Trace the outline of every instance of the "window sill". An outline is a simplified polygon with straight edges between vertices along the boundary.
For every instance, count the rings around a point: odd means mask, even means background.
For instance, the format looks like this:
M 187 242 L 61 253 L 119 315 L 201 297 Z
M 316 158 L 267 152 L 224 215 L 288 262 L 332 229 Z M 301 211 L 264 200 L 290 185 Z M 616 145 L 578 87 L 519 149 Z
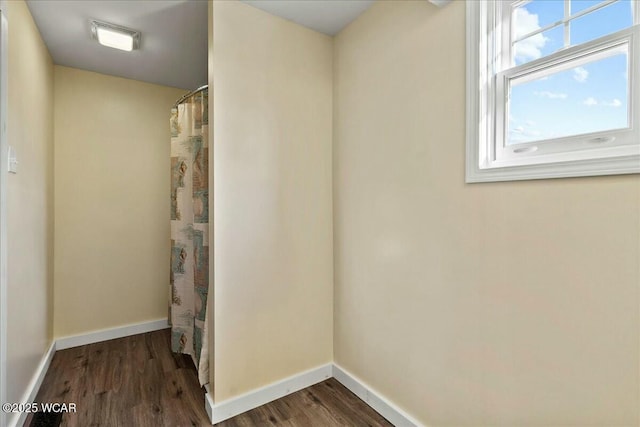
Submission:
M 640 155 L 617 158 L 582 160 L 581 161 L 563 162 L 507 167 L 499 167 L 482 169 L 477 166 L 478 162 L 474 163 L 474 159 L 468 158 L 466 170 L 466 182 L 470 183 L 526 180 L 594 176 L 629 174 L 640 173 Z

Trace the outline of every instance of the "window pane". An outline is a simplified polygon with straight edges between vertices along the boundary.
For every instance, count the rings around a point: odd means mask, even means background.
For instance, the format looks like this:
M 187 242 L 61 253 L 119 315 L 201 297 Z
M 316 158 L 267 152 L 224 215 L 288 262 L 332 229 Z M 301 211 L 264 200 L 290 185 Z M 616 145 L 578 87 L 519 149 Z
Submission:
M 541 33 L 537 34 L 522 40 L 514 44 L 512 50 L 513 62 L 516 66 L 548 55 L 557 51 L 563 47 L 563 29 L 561 25 Z
M 570 27 L 571 37 L 571 44 L 575 45 L 590 41 L 595 39 L 615 32 L 630 27 L 633 22 L 632 5 L 630 0 L 621 0 L 603 8 L 571 21 Z
M 603 3 L 603 0 L 571 0 L 570 5 L 571 15 L 574 15 L 579 12 L 586 9 L 598 4 Z
M 564 5 L 563 0 L 534 0 L 514 9 L 513 20 L 514 36 L 518 38 L 538 29 L 559 21 L 563 19 L 564 13 Z
M 622 52 L 568 69 L 564 68 L 554 73 L 552 69 L 536 73 L 540 76 L 531 81 L 530 76 L 524 76 L 510 80 L 510 99 L 508 104 L 507 145 L 623 128 L 628 127 L 628 96 L 627 53 Z

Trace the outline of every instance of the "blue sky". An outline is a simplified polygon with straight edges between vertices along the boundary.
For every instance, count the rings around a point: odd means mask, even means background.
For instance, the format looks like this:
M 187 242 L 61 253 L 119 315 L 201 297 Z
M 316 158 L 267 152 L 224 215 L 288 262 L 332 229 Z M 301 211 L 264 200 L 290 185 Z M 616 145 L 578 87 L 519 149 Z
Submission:
M 520 84 L 516 81 L 512 81 L 507 143 L 511 144 L 627 127 L 627 57 L 622 53 L 553 74 L 543 78 Z M 631 26 L 633 13 L 630 0 L 618 0 L 617 2 L 575 20 L 571 22 L 571 45 L 586 42 Z M 563 0 L 534 0 L 515 10 L 514 17 L 516 37 L 530 32 L 562 19 L 564 12 Z M 564 46 L 563 27 L 559 26 L 528 38 L 515 45 L 514 60 L 517 65 L 554 53 Z M 571 5 L 572 14 L 602 2 L 600 0 L 574 0 Z

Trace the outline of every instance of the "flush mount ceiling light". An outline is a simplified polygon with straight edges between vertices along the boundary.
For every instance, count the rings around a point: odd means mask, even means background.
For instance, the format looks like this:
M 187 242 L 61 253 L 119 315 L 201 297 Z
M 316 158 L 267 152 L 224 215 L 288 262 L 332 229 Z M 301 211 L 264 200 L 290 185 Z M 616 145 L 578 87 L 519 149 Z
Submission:
M 123 27 L 98 21 L 91 21 L 91 27 L 92 37 L 105 46 L 126 51 L 131 51 L 139 48 L 140 40 L 140 32 Z

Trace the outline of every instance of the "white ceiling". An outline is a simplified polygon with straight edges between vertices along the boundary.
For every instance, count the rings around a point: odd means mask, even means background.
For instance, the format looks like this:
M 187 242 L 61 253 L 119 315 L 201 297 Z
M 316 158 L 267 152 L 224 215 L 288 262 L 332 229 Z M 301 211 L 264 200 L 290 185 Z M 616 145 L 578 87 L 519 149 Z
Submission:
M 28 6 L 55 64 L 153 83 L 187 89 L 194 89 L 207 83 L 207 0 L 27 0 Z M 375 0 L 241 0 L 247 4 L 320 32 L 333 36 L 373 4 Z M 90 20 L 97 20 L 137 30 L 142 33 L 140 49 L 132 52 L 126 52 L 101 46 L 91 38 Z
M 373 4 L 375 0 L 240 0 L 245 3 L 277 16 L 284 18 L 297 23 L 301 25 L 332 36 L 336 34 Z
M 208 46 L 207 33 L 207 2 L 200 0 L 146 0 L 142 1 L 104 0 L 80 1 L 58 0 L 27 0 L 27 4 L 53 59 L 56 64 L 127 78 L 186 89 L 194 89 L 207 83 Z M 91 38 L 90 20 L 98 20 L 142 31 L 140 51 L 126 52 L 102 46 Z

